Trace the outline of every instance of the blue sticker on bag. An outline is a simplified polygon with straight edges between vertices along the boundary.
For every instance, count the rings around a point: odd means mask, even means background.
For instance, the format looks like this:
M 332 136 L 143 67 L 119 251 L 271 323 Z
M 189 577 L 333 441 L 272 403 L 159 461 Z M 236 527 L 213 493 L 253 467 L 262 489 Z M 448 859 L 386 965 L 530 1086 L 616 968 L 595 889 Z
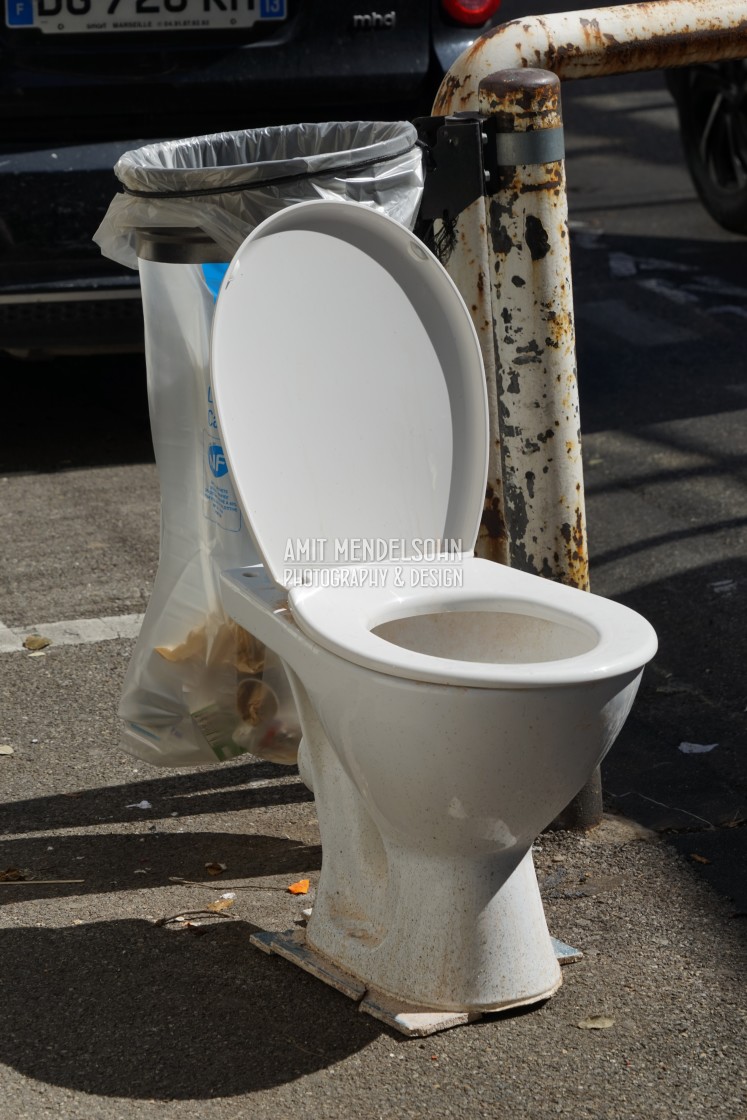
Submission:
M 221 263 L 202 264 L 202 269 L 205 282 L 214 299 L 217 299 L 218 293 L 224 277 L 229 266 L 229 262 Z
M 207 452 L 210 469 L 214 477 L 219 478 L 228 473 L 228 467 L 223 449 L 220 444 L 213 443 L 208 448 Z

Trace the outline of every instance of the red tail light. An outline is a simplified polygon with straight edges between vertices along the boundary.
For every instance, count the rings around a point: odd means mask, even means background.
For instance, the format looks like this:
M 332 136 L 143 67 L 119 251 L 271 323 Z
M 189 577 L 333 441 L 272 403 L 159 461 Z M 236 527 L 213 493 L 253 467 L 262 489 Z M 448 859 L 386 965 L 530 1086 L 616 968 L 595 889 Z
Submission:
M 442 0 L 442 5 L 446 13 L 459 22 L 466 25 L 475 26 L 482 25 L 492 16 L 496 13 L 500 6 L 501 0 Z

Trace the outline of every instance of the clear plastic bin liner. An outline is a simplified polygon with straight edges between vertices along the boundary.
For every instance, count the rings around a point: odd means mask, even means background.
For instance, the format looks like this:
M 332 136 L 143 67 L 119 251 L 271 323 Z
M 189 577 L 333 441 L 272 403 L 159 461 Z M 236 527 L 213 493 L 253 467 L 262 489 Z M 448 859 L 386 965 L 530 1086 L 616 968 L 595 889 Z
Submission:
M 419 206 L 423 187 L 423 162 L 415 127 L 407 122 L 336 122 L 321 124 L 303 124 L 225 133 L 148 145 L 122 155 L 114 170 L 126 193 L 116 195 L 94 239 L 107 257 L 137 269 L 136 230 L 157 227 L 199 227 L 219 245 L 229 261 L 248 234 L 265 218 L 290 204 L 315 198 L 346 199 L 376 208 L 412 229 Z
M 95 237 L 104 255 L 139 269 L 144 309 L 147 377 L 152 434 L 161 488 L 161 539 L 159 567 L 144 621 L 126 676 L 119 711 L 123 724 L 122 745 L 130 754 L 161 766 L 212 764 L 246 753 L 289 765 L 296 761 L 300 732 L 290 687 L 280 661 L 223 612 L 218 581 L 223 570 L 260 562 L 233 489 L 215 413 L 210 382 L 209 343 L 217 289 L 223 268 L 212 251 L 204 263 L 172 263 L 137 258 L 137 243 L 142 230 L 203 231 L 219 246 L 217 257 L 228 261 L 254 226 L 280 208 L 311 198 L 343 198 L 371 206 L 412 227 L 421 199 L 423 170 L 414 127 L 406 123 L 355 122 L 268 128 L 150 145 L 123 155 L 115 170 L 127 193 L 116 195 Z M 268 417 L 277 426 L 279 455 L 282 451 L 282 417 Z

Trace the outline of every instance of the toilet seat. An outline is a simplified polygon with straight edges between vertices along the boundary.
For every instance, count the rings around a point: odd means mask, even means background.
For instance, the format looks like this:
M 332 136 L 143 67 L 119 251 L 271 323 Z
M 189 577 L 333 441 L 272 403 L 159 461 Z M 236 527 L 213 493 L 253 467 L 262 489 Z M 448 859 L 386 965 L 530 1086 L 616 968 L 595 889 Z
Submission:
M 479 527 L 487 477 L 488 427 L 486 389 L 479 343 L 466 306 L 446 271 L 409 230 L 377 212 L 357 203 L 320 200 L 289 207 L 266 220 L 247 238 L 231 262 L 217 300 L 211 348 L 213 390 L 224 447 L 234 487 L 265 567 L 279 587 L 298 585 L 308 564 L 326 567 L 347 566 L 347 546 L 356 541 L 397 541 L 398 557 L 413 555 L 413 541 L 458 541 L 459 551 L 472 552 Z M 323 556 L 312 542 L 324 541 Z
M 297 627 L 317 644 L 359 666 L 404 679 L 480 688 L 558 686 L 635 670 L 656 650 L 655 633 L 646 621 L 620 604 L 473 557 L 487 478 L 488 426 L 485 380 L 479 344 L 469 313 L 448 274 L 408 229 L 374 211 L 350 202 L 315 201 L 291 207 L 266 220 L 248 237 L 231 262 L 216 304 L 212 344 L 212 375 L 216 407 L 233 484 L 267 573 L 287 594 Z M 389 571 L 382 587 L 361 578 L 375 563 L 351 564 L 346 543 L 389 542 L 397 555 L 377 557 Z M 461 555 L 453 563 L 416 561 L 418 544 L 439 541 Z M 509 614 L 522 619 L 501 655 L 500 620 Z M 416 584 L 414 575 L 430 565 L 441 576 L 435 589 Z M 491 628 L 490 655 L 481 659 L 478 634 Z M 453 628 L 462 628 L 451 656 L 443 655 Z M 446 570 L 460 573 L 460 585 L 446 586 Z M 545 626 L 531 656 L 531 633 Z M 428 637 L 429 615 L 439 619 Z
M 289 596 L 293 617 L 301 630 L 321 646 L 362 667 L 410 680 L 473 687 L 535 688 L 545 685 L 563 686 L 639 670 L 642 659 L 654 656 L 657 636 L 649 623 L 635 612 L 617 602 L 479 558 L 468 557 L 459 566 L 460 586 L 439 585 L 436 589 L 410 584 L 407 564 L 399 572 L 405 586 L 396 587 L 392 572 L 382 587 L 293 588 Z M 509 653 L 513 647 L 513 660 L 507 660 L 500 647 L 500 635 L 490 633 L 490 655 L 483 661 L 470 659 L 464 644 L 458 657 L 443 656 L 448 639 L 449 614 L 481 612 L 481 624 L 486 625 L 491 614 L 520 616 L 521 624 L 510 626 Z M 392 622 L 424 618 L 439 615 L 440 633 L 434 628 L 429 638 L 433 654 L 404 646 L 374 632 Z M 521 640 L 521 630 L 532 629 L 532 620 L 553 625 L 555 633 L 541 638 L 546 658 L 538 661 Z

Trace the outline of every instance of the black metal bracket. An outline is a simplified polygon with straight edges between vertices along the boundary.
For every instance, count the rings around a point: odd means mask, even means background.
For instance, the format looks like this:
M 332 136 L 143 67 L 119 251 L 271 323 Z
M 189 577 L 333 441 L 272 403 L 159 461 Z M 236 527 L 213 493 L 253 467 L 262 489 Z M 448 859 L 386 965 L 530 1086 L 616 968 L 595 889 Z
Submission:
M 428 221 L 454 219 L 480 196 L 494 194 L 502 179 L 498 169 L 520 165 L 550 163 L 564 158 L 563 127 L 522 132 L 507 132 L 498 130 L 496 117 L 475 113 L 458 113 L 452 116 L 415 118 L 414 122 L 426 160 L 426 172 L 419 220 Z
M 419 218 L 428 221 L 443 219 L 445 215 L 454 218 L 485 192 L 484 141 L 484 128 L 489 118 L 479 114 L 461 114 L 447 117 L 421 117 L 414 120 L 425 155 L 426 174 Z

